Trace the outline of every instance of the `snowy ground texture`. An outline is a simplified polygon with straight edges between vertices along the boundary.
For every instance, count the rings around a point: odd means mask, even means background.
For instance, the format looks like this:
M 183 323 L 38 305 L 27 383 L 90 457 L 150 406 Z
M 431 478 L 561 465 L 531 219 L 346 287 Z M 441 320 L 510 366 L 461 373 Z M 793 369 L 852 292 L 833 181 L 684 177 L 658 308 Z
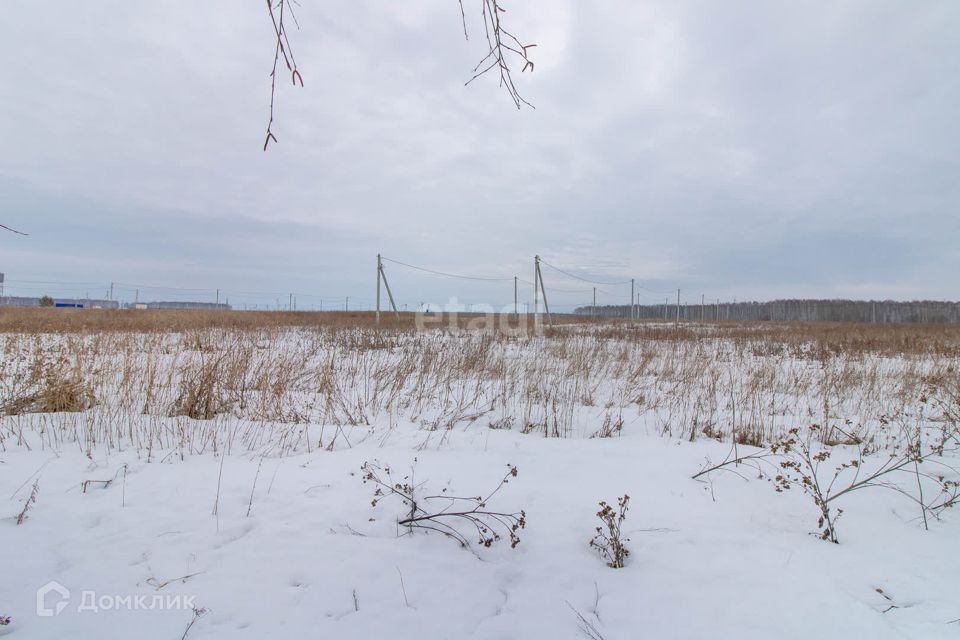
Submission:
M 662 347 L 609 345 L 613 362 L 627 358 L 619 379 L 607 379 L 609 368 L 563 376 L 578 381 L 569 409 L 549 405 L 519 382 L 512 392 L 534 400 L 510 399 L 510 374 L 501 372 L 481 401 L 440 398 L 436 387 L 414 401 L 407 387 L 373 407 L 370 391 L 340 377 L 335 394 L 349 398 L 343 406 L 306 400 L 317 380 L 291 383 L 289 393 L 324 414 L 276 423 L 269 438 L 252 438 L 252 430 L 269 428 L 233 404 L 211 421 L 179 416 L 133 417 L 111 406 L 98 387 L 97 406 L 82 412 L 35 413 L 3 418 L 0 469 L 0 615 L 12 616 L 0 635 L 15 638 L 327 638 L 955 638 L 960 636 L 960 511 L 931 512 L 927 528 L 912 497 L 882 487 L 856 491 L 840 499 L 839 545 L 819 540 L 818 507 L 799 489 L 777 492 L 772 481 L 746 465 L 692 479 L 707 463 L 727 459 L 733 445 L 723 432 L 739 411 L 761 417 L 763 432 L 812 422 L 810 407 L 823 406 L 828 386 L 798 379 L 797 370 L 828 371 L 838 363 L 806 367 L 802 360 L 730 355 L 738 349 L 717 343 L 706 349 L 758 371 L 779 371 L 808 397 L 775 390 L 765 408 L 727 406 L 728 387 L 716 391 L 705 430 L 716 437 L 690 437 L 692 410 L 654 416 L 678 391 L 656 359 L 672 360 L 671 370 L 682 370 L 674 343 Z M 487 504 L 494 510 L 527 514 L 516 549 L 503 540 L 485 548 L 463 527 L 472 544 L 466 550 L 446 536 L 397 526 L 405 507 L 399 499 L 373 500 L 374 487 L 363 481 L 362 464 L 374 461 L 413 476 L 419 495 L 480 495 L 493 491 L 511 464 L 519 471 Z M 624 493 L 632 498 L 624 528 L 631 553 L 624 569 L 610 569 L 590 547 L 600 499 L 614 503 Z M 865 412 L 833 415 L 875 435 L 864 464 L 873 469 L 887 458 L 893 438 L 855 384 L 832 402 Z M 880 356 L 842 365 L 895 372 L 868 383 L 899 398 L 901 414 L 913 405 L 894 389 L 902 372 L 941 367 L 950 362 L 903 362 Z M 37 589 L 51 580 L 70 590 L 69 601 L 58 615 L 37 616 Z M 556 356 L 559 346 L 548 342 L 502 345 L 507 359 Z M 592 437 L 608 415 L 622 416 L 622 426 L 608 437 Z M 632 363 L 653 352 L 656 387 Z M 855 444 L 832 446 L 835 462 L 855 457 Z M 741 370 L 736 389 L 762 386 Z M 549 416 L 568 416 L 567 426 L 551 433 Z M 144 609 L 155 598 L 187 607 Z M 374 416 L 356 425 L 342 417 L 360 411 Z M 80 610 L 90 591 L 103 610 Z M 20 358 L 27 352 L 8 342 L 5 354 Z M 42 603 L 52 608 L 62 599 L 53 592 Z M 322 343 L 309 356 L 326 363 Z M 906 488 L 915 477 L 907 474 L 893 481 Z M 954 464 L 950 453 L 928 464 Z M 739 455 L 762 449 L 740 444 Z M 169 390 L 171 407 L 183 395 Z M 126 378 L 106 375 L 119 386 Z

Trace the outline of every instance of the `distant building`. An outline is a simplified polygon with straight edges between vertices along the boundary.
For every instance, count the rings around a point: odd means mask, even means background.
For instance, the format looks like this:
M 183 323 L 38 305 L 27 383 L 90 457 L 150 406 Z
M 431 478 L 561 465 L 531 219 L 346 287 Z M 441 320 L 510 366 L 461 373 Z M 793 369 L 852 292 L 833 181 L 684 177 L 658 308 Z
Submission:
M 231 310 L 231 305 L 223 303 L 197 302 L 192 301 L 155 301 L 157 302 L 139 303 L 136 308 L 157 309 L 182 310 Z
M 116 309 L 120 307 L 119 302 L 115 301 L 100 299 L 84 299 L 52 297 L 54 307 L 65 308 L 99 308 Z M 0 298 L 0 306 L 27 307 L 36 307 L 40 306 L 41 297 L 9 296 L 4 296 Z
M 59 308 L 117 309 L 121 308 L 132 309 L 213 310 L 232 310 L 230 304 L 193 301 L 165 301 L 126 303 L 122 305 L 118 301 L 105 299 L 69 298 L 52 297 L 54 307 Z M 37 297 L 13 296 L 0 296 L 0 307 L 39 307 L 41 298 Z

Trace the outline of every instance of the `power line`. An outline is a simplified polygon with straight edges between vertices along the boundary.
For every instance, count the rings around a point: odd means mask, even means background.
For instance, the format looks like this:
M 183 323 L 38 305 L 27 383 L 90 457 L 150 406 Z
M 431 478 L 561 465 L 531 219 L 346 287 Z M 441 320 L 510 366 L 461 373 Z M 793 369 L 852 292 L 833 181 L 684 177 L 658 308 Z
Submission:
M 676 289 L 668 290 L 658 290 L 647 287 L 637 284 L 636 287 L 637 289 L 641 289 L 648 292 L 653 293 L 660 295 L 669 295 L 673 293 Z
M 73 281 L 75 282 L 67 281 L 48 281 L 26 280 L 7 280 L 7 284 L 17 284 L 21 283 L 26 284 L 62 285 L 74 286 L 99 286 L 109 284 L 104 281 L 93 281 L 85 282 Z
M 596 293 L 601 293 L 607 296 L 621 299 L 625 299 L 629 300 L 630 298 L 629 293 L 625 294 L 619 294 L 606 291 L 598 288 Z
M 385 257 L 381 257 L 381 261 L 386 261 L 416 270 L 440 276 L 469 280 L 498 282 L 513 281 L 514 277 L 505 277 L 497 278 L 461 275 L 421 267 Z
M 592 292 L 592 289 L 569 289 L 559 288 L 552 286 L 545 287 L 552 292 L 569 293 L 588 293 Z
M 592 280 L 575 275 L 561 269 L 547 262 L 541 258 L 539 262 L 569 277 L 586 282 L 599 285 L 612 286 L 630 284 L 630 280 L 611 282 L 605 282 Z
M 215 291 L 215 289 L 183 288 L 185 287 L 172 287 L 149 285 L 135 284 L 119 282 L 114 283 L 117 287 L 130 288 L 170 291 L 177 291 L 199 293 L 211 293 Z
M 219 292 L 224 295 L 238 297 L 269 297 L 274 298 L 278 296 L 283 297 L 291 294 L 299 298 L 305 298 L 334 301 L 343 300 L 346 296 L 342 295 L 338 296 L 292 291 L 282 291 L 278 290 L 270 291 L 243 291 L 220 288 Z M 125 283 L 116 282 L 117 289 L 130 290 L 138 289 L 142 291 L 175 292 L 173 293 L 195 294 L 202 293 L 213 294 L 218 290 L 213 288 L 206 289 L 162 286 Z M 357 297 L 356 301 L 369 300 Z
M 118 293 L 138 290 L 138 297 L 145 293 L 149 295 L 180 299 L 193 297 L 210 298 L 217 292 L 224 298 L 248 299 L 263 298 L 267 299 L 286 298 L 291 295 L 301 299 L 334 305 L 346 300 L 348 296 L 323 295 L 318 293 L 300 293 L 287 291 L 247 291 L 207 288 L 194 288 L 98 281 L 73 281 L 19 280 L 6 280 L 10 290 L 20 290 L 24 293 L 35 291 L 46 292 L 50 289 L 56 289 L 63 293 L 71 292 L 76 298 L 89 296 L 89 292 L 100 291 L 109 287 Z M 632 296 L 617 293 L 614 288 L 633 283 L 637 290 L 630 304 L 642 304 L 640 299 L 648 300 L 654 296 L 673 295 L 676 290 L 663 291 L 640 284 L 634 280 L 614 281 L 595 280 L 567 271 L 540 259 L 540 263 L 569 279 L 607 288 L 596 287 L 595 292 L 607 298 L 626 300 Z M 460 280 L 493 283 L 507 283 L 511 281 L 536 288 L 536 283 L 519 277 L 493 277 L 462 274 L 437 270 L 385 257 L 381 260 L 416 271 L 435 276 Z M 546 286 L 545 290 L 568 300 L 575 296 L 590 295 L 594 288 L 576 288 L 575 283 L 573 288 Z M 349 296 L 350 301 L 359 304 L 369 303 L 373 299 Z M 648 304 L 657 305 L 661 303 L 651 300 Z M 476 305 L 483 304 L 461 302 L 460 304 Z M 85 288 L 87 293 L 83 296 L 79 295 Z M 579 306 L 575 305 L 560 305 L 558 300 L 556 306 Z

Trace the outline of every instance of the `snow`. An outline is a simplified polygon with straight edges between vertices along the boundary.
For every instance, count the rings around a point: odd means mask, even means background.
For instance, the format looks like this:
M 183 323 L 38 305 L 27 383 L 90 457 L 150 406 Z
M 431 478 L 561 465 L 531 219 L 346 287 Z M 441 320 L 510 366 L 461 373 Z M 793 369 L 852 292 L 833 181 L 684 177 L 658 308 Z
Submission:
M 621 438 L 553 439 L 473 423 L 426 442 L 415 424 L 398 425 L 384 444 L 375 427 L 354 430 L 351 445 L 282 457 L 207 454 L 148 461 L 142 452 L 97 449 L 90 456 L 65 446 L 62 452 L 8 445 L 0 457 L 0 484 L 7 514 L 15 517 L 37 477 L 40 494 L 24 525 L 0 521 L 0 607 L 14 622 L 0 631 L 15 638 L 180 638 L 195 615 L 189 609 L 77 611 L 83 590 L 106 596 L 189 596 L 206 611 L 189 630 L 187 638 L 583 638 L 576 610 L 605 638 L 956 638 L 960 615 L 957 516 L 949 511 L 925 532 L 912 503 L 892 491 L 862 491 L 845 499 L 839 546 L 815 537 L 817 509 L 800 491 L 776 493 L 771 484 L 750 475 L 712 474 L 708 483 L 690 479 L 707 459 L 723 460 L 730 445 L 703 438 L 693 443 L 646 434 L 627 425 Z M 403 506 L 388 499 L 371 508 L 372 486 L 362 483 L 360 466 L 369 459 L 407 470 L 415 461 L 416 481 L 468 495 L 490 491 L 512 463 L 520 472 L 492 501 L 499 510 L 526 510 L 527 525 L 515 550 L 504 544 L 463 549 L 445 536 L 420 532 L 408 535 L 395 524 Z M 627 522 L 631 553 L 624 570 L 609 569 L 589 547 L 600 499 L 612 502 L 625 493 L 632 497 Z M 35 590 L 51 579 L 71 589 L 72 601 L 57 617 L 36 616 Z M 82 482 L 115 478 L 107 488 Z M 159 589 L 154 586 L 190 574 Z
M 0 614 L 13 617 L 0 636 L 16 638 L 232 639 L 239 638 L 737 638 L 955 638 L 960 631 L 958 514 L 948 509 L 925 530 L 918 507 L 905 494 L 868 488 L 842 497 L 837 546 L 817 538 L 817 506 L 799 490 L 781 492 L 749 466 L 692 479 L 698 471 L 729 456 L 733 424 L 768 442 L 792 426 L 839 425 L 877 449 L 867 464 L 879 464 L 889 447 L 903 444 L 900 426 L 917 423 L 936 430 L 934 410 L 920 401 L 926 377 L 957 371 L 950 354 L 809 353 L 760 340 L 639 340 L 623 332 L 604 337 L 589 327 L 560 338 L 530 337 L 490 338 L 481 334 L 218 330 L 162 334 L 8 335 L 1 344 L 0 389 L 5 401 L 37 392 L 36 370 L 71 371 L 90 387 L 97 404 L 85 411 L 0 416 Z M 374 488 L 362 479 L 361 465 L 374 460 L 402 473 L 414 468 L 420 494 L 486 495 L 514 464 L 520 472 L 490 502 L 497 511 L 527 513 L 520 545 L 460 546 L 445 536 L 397 526 L 405 507 L 393 497 L 372 504 Z M 610 569 L 590 546 L 600 500 L 613 504 L 624 493 L 632 497 L 625 527 L 631 553 L 624 569 Z M 203 421 L 176 414 L 187 381 L 221 357 L 216 417 Z M 70 590 L 69 602 L 57 616 L 37 615 L 37 590 L 52 580 Z M 39 491 L 22 525 L 15 523 L 36 482 Z M 839 445 L 829 469 L 854 453 Z M 623 420 L 613 437 L 590 437 Z

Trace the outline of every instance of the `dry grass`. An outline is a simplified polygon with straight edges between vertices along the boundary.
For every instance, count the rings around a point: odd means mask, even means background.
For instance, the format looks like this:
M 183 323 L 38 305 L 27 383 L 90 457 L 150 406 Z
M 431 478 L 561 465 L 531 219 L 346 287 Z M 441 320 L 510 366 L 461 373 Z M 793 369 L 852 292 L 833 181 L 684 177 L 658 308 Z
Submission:
M 825 323 L 733 322 L 709 323 L 682 323 L 679 328 L 671 323 L 618 321 L 603 323 L 598 335 L 607 338 L 639 341 L 696 342 L 710 337 L 752 344 L 759 355 L 785 354 L 823 359 L 838 355 L 871 354 L 898 355 L 921 355 L 928 354 L 960 358 L 960 325 Z M 562 326 L 557 332 L 566 330 Z
M 591 319 L 577 316 L 555 315 L 555 328 L 544 331 L 548 337 L 563 335 L 570 325 L 597 327 L 596 337 L 632 341 L 697 342 L 709 337 L 754 343 L 760 355 L 783 352 L 823 358 L 839 354 L 933 354 L 960 358 L 960 325 L 741 322 L 683 323 L 678 327 L 671 323 L 648 321 L 634 323 L 624 320 Z M 267 330 L 292 327 L 337 330 L 377 329 L 386 332 L 416 330 L 416 313 L 401 313 L 398 320 L 392 313 L 384 313 L 378 328 L 373 312 L 335 312 L 144 310 L 69 309 L 1 307 L 0 312 L 0 333 L 98 333 L 107 332 L 174 333 L 215 329 L 248 330 Z M 460 313 L 452 320 L 449 314 L 434 316 L 429 327 L 446 328 L 452 325 L 463 328 L 483 317 L 478 314 Z M 515 329 L 525 322 L 504 314 L 496 318 L 495 325 Z
M 365 328 L 377 328 L 386 331 L 407 330 L 416 330 L 416 314 L 411 312 L 400 313 L 398 318 L 392 313 L 383 313 L 378 327 L 373 312 L 364 311 L 334 312 L 256 311 L 90 309 L 15 307 L 0 307 L 0 333 L 78 333 L 121 332 L 158 333 L 221 329 L 247 330 L 304 327 L 351 330 Z M 480 314 L 459 313 L 455 314 L 431 314 L 430 325 L 436 327 L 448 327 L 451 323 L 462 328 L 484 316 Z M 584 319 L 573 316 L 554 316 L 555 324 L 583 323 Z M 518 321 L 508 314 L 498 317 L 497 323 L 513 327 L 518 326 Z
M 5 415 L 18 415 L 27 413 L 81 412 L 95 405 L 95 397 L 92 387 L 85 379 L 78 360 L 70 361 L 68 357 L 62 354 L 52 356 L 48 352 L 41 351 L 34 354 L 33 360 L 22 376 L 21 385 L 17 393 L 4 398 L 0 408 Z
M 896 419 L 914 415 L 957 430 L 960 327 L 739 323 L 680 325 L 619 322 L 569 322 L 538 333 L 509 325 L 510 331 L 466 331 L 479 317 L 443 318 L 444 327 L 417 332 L 414 315 L 387 316 L 378 328 L 369 313 L 302 313 L 5 309 L 0 315 L 0 406 L 10 416 L 0 419 L 0 446 L 41 438 L 54 449 L 71 442 L 87 451 L 97 446 L 135 448 L 146 454 L 174 450 L 181 455 L 233 447 L 275 455 L 321 447 L 349 446 L 360 437 L 388 438 L 402 423 L 423 430 L 425 441 L 452 428 L 511 428 L 537 437 L 601 437 L 642 431 L 691 440 L 706 437 L 760 447 L 794 427 L 816 423 L 825 444 L 864 443 L 877 449 L 896 444 Z
M 366 312 L 271 312 L 187 310 L 128 310 L 45 308 L 7 308 L 0 308 L 0 333 L 89 333 L 112 332 L 163 333 L 218 329 L 248 330 L 311 326 L 351 328 L 375 325 L 373 315 Z M 392 314 L 385 314 L 382 321 L 384 327 L 396 328 L 398 324 Z M 413 328 L 413 314 L 402 314 L 399 326 Z

